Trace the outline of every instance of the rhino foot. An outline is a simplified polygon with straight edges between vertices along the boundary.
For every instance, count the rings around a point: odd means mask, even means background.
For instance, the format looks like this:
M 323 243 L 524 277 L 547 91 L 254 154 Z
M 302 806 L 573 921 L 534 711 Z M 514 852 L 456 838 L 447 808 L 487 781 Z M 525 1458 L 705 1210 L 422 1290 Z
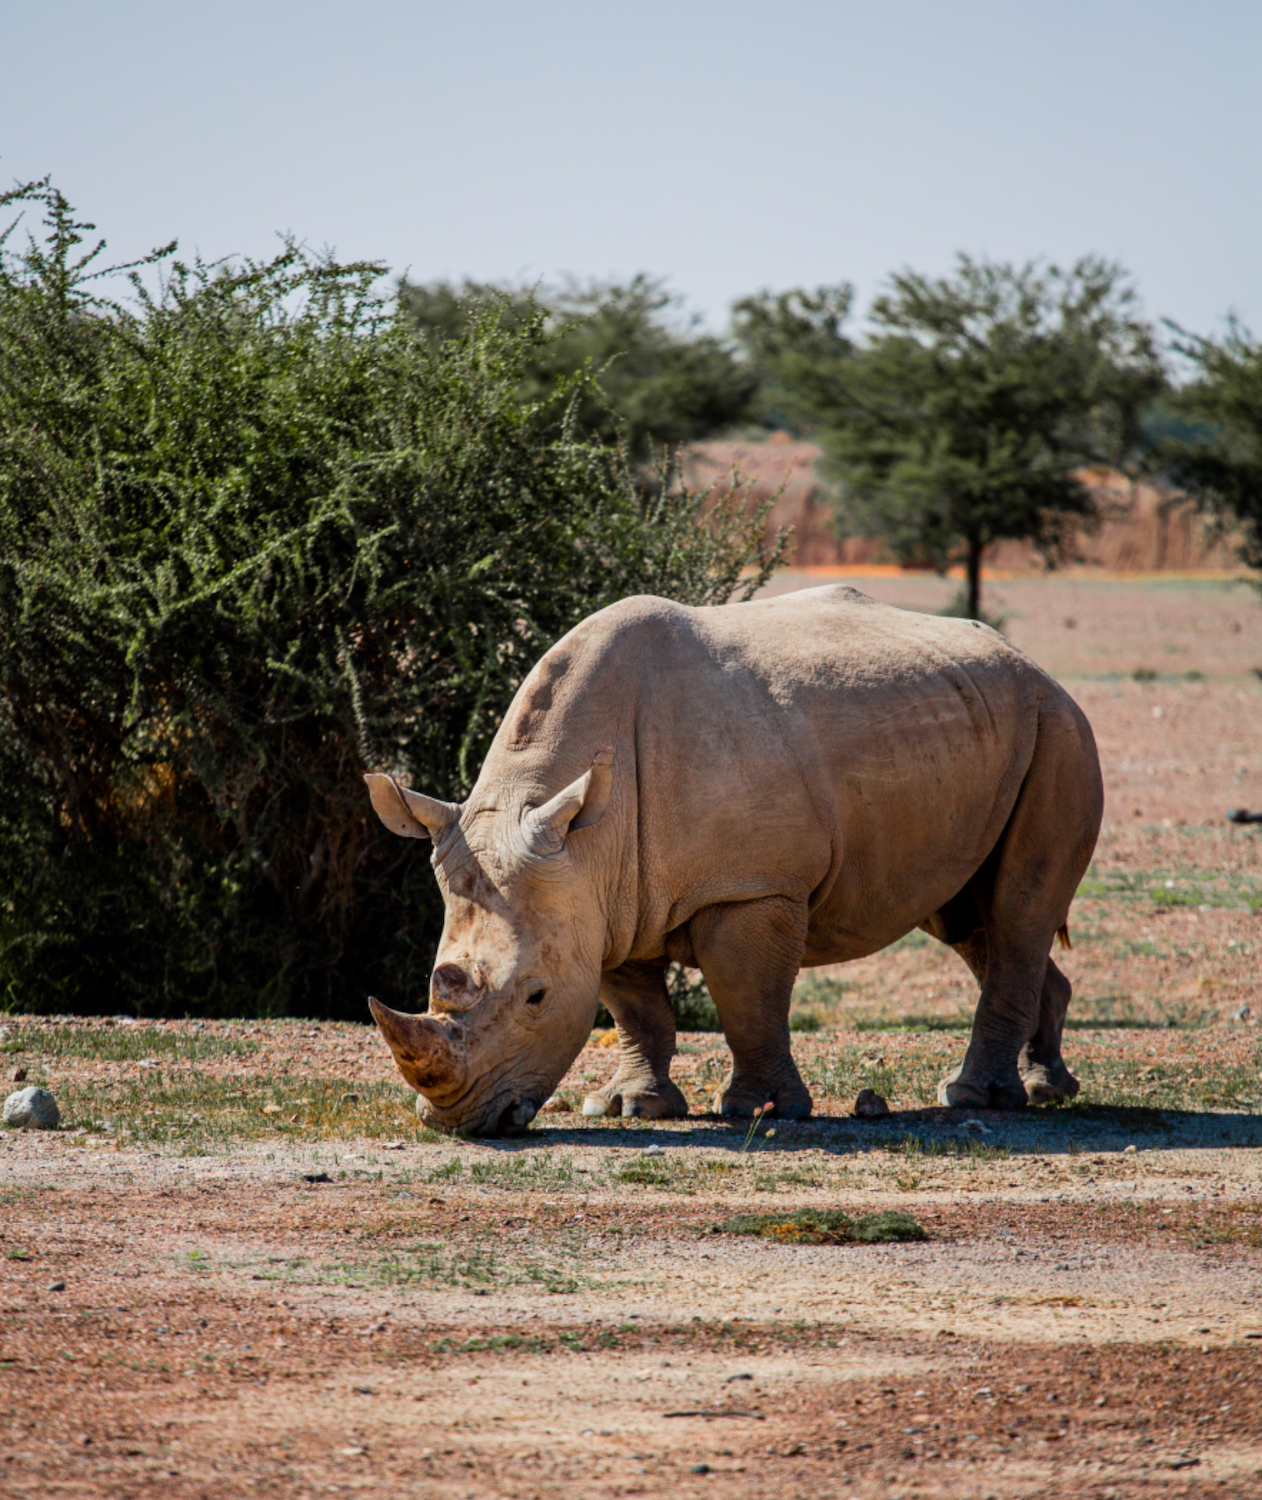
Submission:
M 941 1080 L 938 1089 L 938 1103 L 944 1107 L 979 1109 L 1021 1109 L 1027 1104 L 1027 1091 L 1019 1075 L 1014 1069 L 1011 1078 L 989 1079 L 985 1077 L 965 1078 L 962 1066 Z
M 744 1087 L 730 1087 L 717 1096 L 715 1103 L 717 1112 L 725 1118 L 748 1120 L 763 1111 L 769 1102 L 773 1107 L 770 1112 L 777 1118 L 788 1121 L 803 1120 L 809 1117 L 812 1111 L 812 1098 L 802 1084 L 779 1090 L 774 1089 L 753 1091 Z
M 604 1090 L 589 1094 L 585 1097 L 582 1108 L 583 1115 L 589 1117 L 632 1117 L 656 1119 L 685 1118 L 688 1114 L 687 1101 L 676 1085 L 668 1080 L 649 1089 L 638 1089 L 611 1084 Z
M 1080 1084 L 1062 1061 L 1050 1066 L 1038 1064 L 1026 1068 L 1022 1075 L 1026 1095 L 1031 1104 L 1060 1103 L 1077 1095 L 1080 1090 Z

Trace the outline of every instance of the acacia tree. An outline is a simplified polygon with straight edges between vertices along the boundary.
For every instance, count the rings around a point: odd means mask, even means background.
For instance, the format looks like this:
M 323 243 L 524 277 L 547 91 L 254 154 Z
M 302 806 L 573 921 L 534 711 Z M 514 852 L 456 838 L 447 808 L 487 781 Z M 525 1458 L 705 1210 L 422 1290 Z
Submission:
M 419 334 L 434 343 L 459 335 L 491 307 L 511 326 L 542 315 L 544 335 L 531 349 L 522 369 L 523 393 L 536 400 L 581 371 L 586 376 L 573 408 L 578 431 L 621 446 L 632 464 L 644 464 L 655 448 L 670 448 L 718 433 L 746 415 L 759 378 L 723 341 L 676 317 L 679 302 L 654 278 L 639 274 L 627 283 L 593 281 L 531 291 L 478 283 L 401 283 L 400 306 Z
M 733 332 L 759 382 L 753 408 L 763 426 L 801 431 L 828 424 L 828 414 L 846 409 L 854 369 L 855 343 L 844 330 L 853 306 L 854 288 L 846 283 L 807 290 L 796 289 L 775 294 L 766 291 L 740 300 L 733 305 Z
M 1007 539 L 1032 541 L 1050 563 L 1065 557 L 1075 526 L 1096 520 L 1096 501 L 1079 474 L 1088 464 L 1124 465 L 1136 447 L 1142 410 L 1163 384 L 1153 334 L 1120 267 L 1086 258 L 1065 273 L 1052 266 L 993 264 L 960 256 L 954 276 L 934 280 L 909 271 L 897 276 L 871 309 L 872 333 L 860 343 L 844 338 L 839 317 L 848 307 L 848 288 L 781 301 L 771 341 L 746 304 L 737 304 L 738 334 L 765 358 L 823 447 L 827 469 L 842 482 L 839 521 L 850 534 L 882 536 L 902 561 L 928 561 L 941 569 L 962 558 L 967 576 L 965 612 L 979 617 L 981 562 L 987 545 Z
M 1262 345 L 1234 318 L 1224 339 L 1215 340 L 1187 334 L 1177 328 L 1176 351 L 1191 362 L 1196 376 L 1171 402 L 1171 413 L 1181 420 L 1175 431 L 1167 431 L 1155 445 L 1156 463 L 1168 478 L 1193 496 L 1221 529 L 1236 524 L 1242 532 L 1242 554 L 1249 567 L 1262 570 Z

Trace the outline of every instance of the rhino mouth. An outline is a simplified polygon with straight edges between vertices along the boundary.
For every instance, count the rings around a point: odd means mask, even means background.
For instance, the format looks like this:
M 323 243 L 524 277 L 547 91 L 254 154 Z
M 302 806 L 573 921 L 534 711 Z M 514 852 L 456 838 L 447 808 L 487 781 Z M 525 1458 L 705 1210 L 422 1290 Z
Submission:
M 500 1094 L 484 1107 L 475 1111 L 463 1110 L 458 1106 L 439 1109 L 423 1092 L 420 1096 L 429 1106 L 422 1116 L 431 1125 L 451 1133 L 483 1138 L 501 1138 L 523 1135 L 538 1112 L 538 1105 L 533 1099 L 513 1093 Z

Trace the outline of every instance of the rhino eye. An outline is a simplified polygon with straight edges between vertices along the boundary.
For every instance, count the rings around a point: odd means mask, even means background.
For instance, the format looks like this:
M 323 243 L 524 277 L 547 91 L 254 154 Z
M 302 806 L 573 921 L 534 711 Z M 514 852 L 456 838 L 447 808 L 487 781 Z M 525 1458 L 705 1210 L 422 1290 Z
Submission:
M 547 993 L 546 987 L 541 984 L 536 987 L 527 995 L 527 1004 L 534 1006 L 541 1004 L 545 998 Z

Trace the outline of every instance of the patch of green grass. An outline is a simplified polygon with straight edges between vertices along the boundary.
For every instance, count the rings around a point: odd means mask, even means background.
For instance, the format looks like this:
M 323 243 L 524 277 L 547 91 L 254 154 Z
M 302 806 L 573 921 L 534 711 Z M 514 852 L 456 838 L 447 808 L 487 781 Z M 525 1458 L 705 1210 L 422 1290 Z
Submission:
M 26 1184 L 15 1186 L 8 1186 L 0 1190 L 0 1207 L 4 1207 L 11 1203 L 18 1202 L 40 1193 L 59 1191 L 53 1184 Z
M 521 1350 L 531 1353 L 547 1353 L 551 1347 L 546 1339 L 537 1337 L 525 1337 L 512 1333 L 482 1338 L 471 1338 L 459 1343 L 451 1338 L 444 1338 L 432 1347 L 435 1354 L 458 1354 L 494 1351 Z M 563 1335 L 560 1342 L 565 1342 Z
M 853 1029 L 859 1032 L 967 1032 L 972 1026 L 972 1014 L 960 1012 L 953 1016 L 926 1016 L 913 1014 L 893 1015 L 882 1015 L 875 1017 L 856 1017 L 852 1023 Z
M 467 1167 L 467 1177 L 474 1184 L 505 1190 L 538 1190 L 553 1191 L 585 1186 L 581 1178 L 576 1178 L 573 1165 L 569 1158 L 546 1151 L 531 1151 L 471 1158 Z M 450 1177 L 460 1176 L 458 1158 L 444 1169 L 438 1169 L 432 1180 L 438 1180 L 438 1173 Z
M 812 1011 L 796 1011 L 790 1015 L 789 1027 L 792 1032 L 805 1033 L 812 1033 L 817 1032 L 823 1028 L 823 1022 L 819 1015 Z
M 1112 869 L 1101 872 L 1094 862 L 1078 888 L 1077 899 L 1124 903 L 1130 905 L 1137 903 L 1159 907 L 1206 907 L 1255 911 L 1262 908 L 1262 888 L 1250 874 L 1229 870 L 1156 869 L 1152 870 Z
M 349 1087 L 344 1079 L 216 1078 L 191 1069 L 169 1074 L 156 1068 L 139 1077 L 102 1081 L 66 1081 L 58 1087 L 64 1129 L 108 1130 L 120 1143 L 176 1149 L 186 1154 L 213 1154 L 232 1149 L 242 1142 L 276 1137 L 300 1143 L 343 1139 L 440 1138 L 419 1128 L 411 1091 L 393 1083 L 358 1083 Z
M 826 1183 L 826 1174 L 820 1165 L 797 1163 L 780 1171 L 776 1166 L 777 1158 L 765 1156 L 760 1159 L 759 1168 L 755 1173 L 752 1184 L 753 1190 L 759 1192 L 774 1192 L 787 1187 L 819 1187 Z
M 945 1070 L 945 1060 L 940 1049 L 907 1047 L 900 1051 L 897 1068 L 890 1067 L 883 1057 L 873 1058 L 857 1046 L 844 1046 L 808 1059 L 803 1070 L 804 1080 L 817 1098 L 830 1097 L 852 1102 L 862 1088 L 870 1088 L 887 1099 L 896 1097 L 926 1104 L 936 1103 L 938 1080 Z
M 733 1175 L 748 1172 L 750 1159 L 738 1152 L 734 1158 L 681 1159 L 677 1157 L 639 1157 L 622 1165 L 610 1175 L 613 1182 L 691 1195 L 700 1190 L 730 1186 Z
M 244 1057 L 257 1051 L 257 1044 L 248 1040 L 190 1032 L 174 1032 L 165 1028 L 145 1026 L 86 1027 L 61 1025 L 54 1027 L 23 1027 L 3 1044 L 3 1051 L 30 1055 L 50 1062 L 74 1058 L 112 1062 L 134 1062 L 152 1058 L 172 1063 L 190 1063 L 227 1056 Z
M 625 1163 L 611 1174 L 611 1182 L 692 1196 L 699 1192 L 775 1192 L 788 1187 L 821 1187 L 830 1179 L 825 1164 L 801 1159 L 797 1155 L 781 1156 L 776 1153 L 773 1141 L 764 1146 L 757 1153 L 738 1150 L 729 1156 L 693 1158 L 664 1157 L 640 1157 Z
M 1100 995 L 1075 995 L 1065 1029 L 1069 1031 L 1090 1030 L 1120 1030 L 1143 1031 L 1190 1030 L 1213 1024 L 1218 1017 L 1215 1009 L 1195 1006 L 1186 1000 L 1169 1004 L 1154 996 L 1147 1003 L 1154 1013 L 1140 1014 L 1132 995 L 1115 992 Z
M 489 1292 L 509 1287 L 535 1287 L 551 1294 L 571 1294 L 594 1283 L 538 1257 L 526 1256 L 515 1259 L 493 1251 L 474 1250 L 464 1251 L 422 1243 L 403 1250 L 387 1252 L 367 1258 L 321 1262 L 303 1257 L 286 1258 L 270 1257 L 260 1266 L 250 1262 L 250 1271 L 256 1278 L 297 1284 L 336 1285 L 359 1288 L 398 1287 L 438 1287 Z
M 469 1354 L 491 1351 L 499 1352 L 550 1353 L 561 1351 L 584 1352 L 618 1348 L 621 1342 L 618 1332 L 612 1329 L 603 1328 L 595 1331 L 566 1329 L 558 1332 L 554 1340 L 545 1335 L 522 1335 L 511 1332 L 500 1335 L 477 1336 L 463 1340 L 450 1337 L 443 1338 L 431 1347 L 434 1355 Z M 631 1334 L 643 1333 L 632 1325 L 625 1325 L 625 1332 Z M 693 1331 L 689 1328 L 688 1337 L 693 1337 Z
M 716 1232 L 765 1238 L 784 1243 L 821 1244 L 904 1242 L 927 1240 L 929 1236 L 926 1230 L 909 1215 L 900 1211 L 889 1210 L 855 1219 L 841 1211 L 804 1208 L 788 1213 L 766 1213 L 739 1215 L 715 1226 Z
M 1009 1146 L 990 1144 L 981 1139 L 951 1140 L 945 1141 L 913 1134 L 885 1144 L 883 1150 L 914 1161 L 924 1158 L 937 1158 L 963 1160 L 969 1163 L 1009 1160 L 1012 1153 Z
M 1088 1107 L 1195 1111 L 1228 1109 L 1256 1113 L 1262 1105 L 1262 1044 L 1256 1044 L 1244 1061 L 1224 1063 L 1220 1056 L 1200 1057 L 1190 1050 L 1176 1060 L 1156 1061 L 1124 1051 L 1114 1055 L 1086 1054 L 1080 1059 L 1070 1059 L 1070 1065 L 1080 1078 L 1082 1091 L 1069 1107 L 1080 1110 Z
M 612 1174 L 613 1180 L 619 1183 L 660 1188 L 678 1188 L 680 1173 L 676 1164 L 655 1159 L 641 1159 L 624 1164 Z
M 1262 1214 L 1255 1203 L 1234 1202 L 1217 1209 L 1209 1223 L 1198 1226 L 1191 1234 L 1191 1242 L 1199 1247 L 1233 1247 L 1262 1248 Z

